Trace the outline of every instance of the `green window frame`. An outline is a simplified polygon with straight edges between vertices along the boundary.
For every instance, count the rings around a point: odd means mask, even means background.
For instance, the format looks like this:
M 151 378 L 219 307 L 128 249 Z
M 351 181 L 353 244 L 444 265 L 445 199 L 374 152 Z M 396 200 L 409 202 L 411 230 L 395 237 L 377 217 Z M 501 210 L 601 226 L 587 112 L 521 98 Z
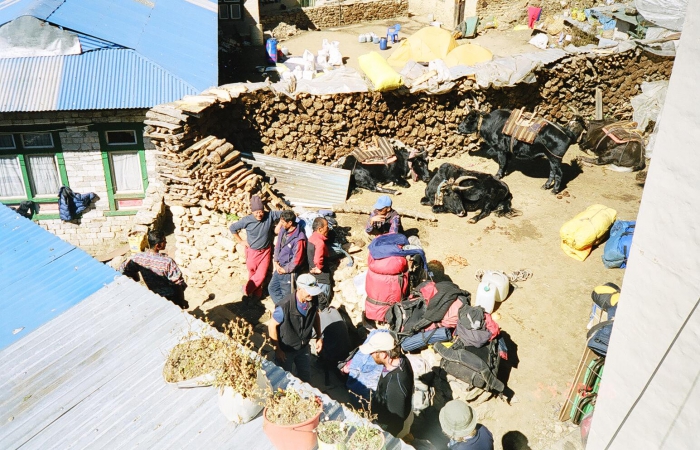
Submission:
M 131 200 L 144 199 L 148 184 L 148 179 L 143 138 L 143 131 L 144 125 L 140 123 L 117 123 L 113 124 L 92 125 L 89 130 L 98 132 L 104 174 L 108 199 L 109 211 L 105 211 L 104 216 L 114 216 L 135 215 L 139 209 L 119 209 L 118 204 L 119 200 Z M 141 171 L 142 189 L 137 192 L 132 191 L 124 193 L 117 193 L 117 185 L 114 174 L 114 166 L 111 158 L 116 154 L 132 153 L 136 151 L 139 159 L 139 166 Z M 109 132 L 134 132 L 135 142 L 124 143 L 110 142 Z
M 24 190 L 25 192 L 23 196 L 0 198 L 1 203 L 14 206 L 24 201 L 31 201 L 38 204 L 41 210 L 41 203 L 58 203 L 58 192 L 52 195 L 36 195 L 32 186 L 29 160 L 30 156 L 55 156 L 60 181 L 63 186 L 70 186 L 65 166 L 65 162 L 59 136 L 59 130 L 48 131 L 34 127 L 15 127 L 10 129 L 4 128 L 0 130 L 0 135 L 8 135 L 12 136 L 14 148 L 0 148 L 0 156 L 12 156 L 17 158 L 21 172 Z M 51 145 L 43 144 L 26 147 L 27 136 L 32 134 L 49 134 L 52 141 Z M 50 219 L 59 219 L 59 213 L 40 213 L 33 214 L 33 220 Z

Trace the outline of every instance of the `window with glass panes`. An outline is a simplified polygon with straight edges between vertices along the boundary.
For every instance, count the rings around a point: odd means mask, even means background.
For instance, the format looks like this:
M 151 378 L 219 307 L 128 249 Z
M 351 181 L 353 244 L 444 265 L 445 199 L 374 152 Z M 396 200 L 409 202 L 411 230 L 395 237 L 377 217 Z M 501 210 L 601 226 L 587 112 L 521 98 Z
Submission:
M 148 185 L 143 140 L 143 124 L 111 124 L 95 126 L 99 136 L 102 153 L 102 158 L 106 181 L 110 211 L 111 215 L 134 214 L 141 205 Z
M 34 131 L 22 132 L 0 132 L 0 202 L 11 204 L 27 200 L 38 202 L 56 202 L 59 189 L 62 185 L 69 185 L 57 132 Z

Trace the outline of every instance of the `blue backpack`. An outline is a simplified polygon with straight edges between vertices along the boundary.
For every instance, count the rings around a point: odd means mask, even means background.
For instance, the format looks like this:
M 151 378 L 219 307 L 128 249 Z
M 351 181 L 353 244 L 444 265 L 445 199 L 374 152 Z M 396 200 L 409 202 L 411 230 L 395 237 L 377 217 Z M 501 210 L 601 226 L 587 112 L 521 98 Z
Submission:
M 602 258 L 604 264 L 606 268 L 625 268 L 629 254 L 634 232 L 636 221 L 618 221 L 614 222 L 610 230 L 610 236 L 604 247 L 604 252 Z

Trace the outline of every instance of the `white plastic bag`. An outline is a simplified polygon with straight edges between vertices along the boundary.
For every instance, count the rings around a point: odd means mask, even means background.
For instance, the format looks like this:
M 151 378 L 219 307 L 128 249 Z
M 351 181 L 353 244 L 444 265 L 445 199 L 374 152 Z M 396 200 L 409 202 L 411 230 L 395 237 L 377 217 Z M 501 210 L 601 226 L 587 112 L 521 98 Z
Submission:
M 304 70 L 313 71 L 315 71 L 315 57 L 313 53 L 308 50 L 305 50 L 302 56 L 303 60 L 305 61 L 304 66 Z
M 548 38 L 547 34 L 543 33 L 539 33 L 529 40 L 529 43 L 539 48 L 544 50 L 547 48 L 548 42 Z
M 338 67 L 343 65 L 343 58 L 338 46 L 339 45 L 332 45 L 329 50 L 328 63 L 332 66 L 338 66 Z M 339 44 L 338 41 L 333 41 L 334 44 L 337 43 Z

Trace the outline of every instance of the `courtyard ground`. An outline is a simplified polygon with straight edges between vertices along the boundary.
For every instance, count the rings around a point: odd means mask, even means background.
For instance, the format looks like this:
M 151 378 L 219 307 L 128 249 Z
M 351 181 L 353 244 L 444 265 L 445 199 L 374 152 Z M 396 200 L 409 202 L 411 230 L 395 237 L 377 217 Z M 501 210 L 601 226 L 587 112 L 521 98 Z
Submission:
M 515 161 L 512 172 L 504 178 L 513 193 L 513 206 L 521 212 L 520 216 L 510 219 L 490 216 L 476 224 L 469 224 L 466 219 L 451 215 L 440 215 L 436 226 L 410 219 L 403 219 L 404 228 L 417 229 L 429 260 L 445 261 L 451 256 L 461 256 L 469 262 L 467 266 L 445 264 L 446 275 L 462 288 L 474 293 L 478 284 L 474 276 L 477 269 L 512 271 L 528 268 L 533 274 L 532 279 L 517 283 L 518 287 L 497 309 L 499 325 L 513 343 L 507 370 L 507 386 L 515 393 L 511 403 L 493 399 L 477 407 L 481 420 L 493 433 L 499 449 L 545 449 L 573 432 L 571 440 L 576 443 L 578 430 L 557 422 L 558 413 L 585 347 L 587 322 L 591 306 L 590 292 L 594 287 L 609 281 L 620 284 L 625 270 L 604 268 L 601 259 L 602 247 L 596 248 L 585 262 L 579 262 L 565 255 L 560 247 L 559 230 L 562 224 L 592 204 L 598 203 L 617 209 L 619 219 L 631 220 L 636 217 L 642 193 L 633 173 L 612 172 L 600 167 L 580 167 L 571 160 L 581 153 L 573 146 L 565 157 L 564 175 L 566 187 L 560 198 L 540 188 L 548 175 L 549 165 L 545 160 Z M 191 308 L 197 315 L 210 310 L 212 320 L 221 321 L 233 314 L 242 314 L 263 320 L 270 316 L 260 304 L 242 304 L 240 286 L 244 280 L 213 279 L 205 290 L 189 289 L 187 293 Z M 484 155 L 475 153 L 431 162 L 431 170 L 446 162 L 453 162 L 467 168 L 495 173 L 498 165 Z M 426 184 L 418 182 L 394 198 L 395 206 L 428 213 L 430 208 L 419 204 Z M 428 426 L 414 430 L 417 437 L 441 438 L 435 417 L 427 417 Z M 343 214 L 338 216 L 341 226 L 362 227 L 366 218 L 358 215 Z M 372 205 L 379 194 L 364 191 L 348 201 L 361 205 Z M 344 394 L 342 385 L 323 390 L 342 398 Z M 321 388 L 322 378 L 315 378 Z
M 565 255 L 560 247 L 559 230 L 562 224 L 592 204 L 599 203 L 617 209 L 619 219 L 631 220 L 636 217 L 642 193 L 633 173 L 610 172 L 600 167 L 580 167 L 571 160 L 581 153 L 573 146 L 565 157 L 565 191 L 558 197 L 540 189 L 548 175 L 549 165 L 545 160 L 515 161 L 505 179 L 513 194 L 513 206 L 521 212 L 520 216 L 510 219 L 491 216 L 474 225 L 454 215 L 440 215 L 437 225 L 404 218 L 404 227 L 418 232 L 429 259 L 445 262 L 455 255 L 465 258 L 469 265 L 445 265 L 446 275 L 461 287 L 474 293 L 478 284 L 474 275 L 478 269 L 512 271 L 526 268 L 533 273 L 532 279 L 517 283 L 518 287 L 497 309 L 498 323 L 513 343 L 505 371 L 507 386 L 514 393 L 510 404 L 494 398 L 476 407 L 481 421 L 493 432 L 497 449 L 581 449 L 578 427 L 556 421 L 585 345 L 591 291 L 595 286 L 610 281 L 620 284 L 625 270 L 606 270 L 601 261 L 602 247 L 595 249 L 586 261 L 579 262 Z M 247 317 L 260 333 L 266 331 L 263 322 L 270 317 L 271 301 L 242 303 L 240 285 L 246 280 L 216 277 L 203 289 L 190 288 L 187 292 L 191 312 L 199 318 L 206 314 L 219 325 L 237 314 Z M 387 58 L 392 49 L 381 52 L 377 44 L 358 43 L 358 35 L 372 31 L 382 36 L 390 25 L 401 24 L 404 39 L 427 24 L 415 19 L 401 18 L 329 30 L 304 32 L 280 43 L 294 56 L 300 56 L 306 48 L 316 54 L 324 39 L 339 41 L 346 65 L 359 70 L 357 57 L 374 49 Z M 488 48 L 497 57 L 540 51 L 528 43 L 531 31 L 501 31 L 489 30 L 471 41 Z M 437 423 L 437 411 L 427 410 L 412 431 L 419 438 L 428 438 L 440 449 L 446 443 Z M 431 170 L 446 162 L 453 162 L 467 168 L 495 173 L 498 165 L 478 152 L 431 162 Z M 393 199 L 396 206 L 428 213 L 430 209 L 419 204 L 425 187 L 424 183 L 415 183 Z M 318 368 L 314 373 L 313 384 L 342 402 L 348 398 L 344 388 L 336 379 L 327 387 Z M 341 226 L 357 229 L 364 226 L 365 217 L 342 213 L 338 218 Z M 371 206 L 379 194 L 363 192 L 350 198 L 349 203 Z M 261 74 L 250 65 L 236 74 L 242 80 L 256 81 Z M 256 57 L 242 60 L 265 62 L 261 48 L 248 48 L 243 51 Z

